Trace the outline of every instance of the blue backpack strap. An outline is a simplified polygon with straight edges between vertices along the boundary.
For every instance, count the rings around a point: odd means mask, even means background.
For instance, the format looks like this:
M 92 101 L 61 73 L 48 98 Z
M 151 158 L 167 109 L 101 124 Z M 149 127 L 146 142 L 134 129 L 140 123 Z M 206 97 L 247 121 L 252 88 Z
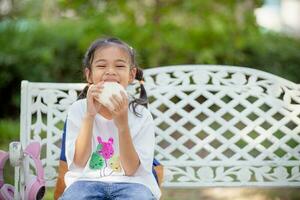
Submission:
M 152 172 L 156 180 L 157 184 L 159 184 L 157 174 L 155 170 L 155 167 L 161 165 L 154 157 L 152 168 Z
M 157 184 L 159 184 L 157 174 L 155 170 L 154 166 L 152 166 L 152 172 L 156 180 Z
M 63 133 L 62 134 L 61 149 L 60 160 L 65 161 L 66 161 L 65 148 L 66 133 L 66 120 L 64 123 Z
M 153 166 L 157 166 L 161 165 L 160 161 L 159 163 L 154 157 L 153 164 Z

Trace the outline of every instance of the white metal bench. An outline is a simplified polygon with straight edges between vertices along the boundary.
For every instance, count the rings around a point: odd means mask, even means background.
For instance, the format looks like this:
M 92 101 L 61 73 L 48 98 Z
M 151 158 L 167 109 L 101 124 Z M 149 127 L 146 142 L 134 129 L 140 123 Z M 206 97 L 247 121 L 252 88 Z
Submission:
M 149 109 L 153 115 L 156 128 L 156 141 L 155 158 L 163 164 L 166 171 L 163 187 L 178 187 L 237 186 L 300 186 L 300 86 L 292 82 L 263 71 L 242 67 L 203 65 L 181 65 L 148 69 L 144 70 L 145 78 L 145 85 L 149 98 Z M 38 140 L 42 145 L 42 162 L 44 166 L 47 186 L 52 188 L 55 184 L 57 175 L 57 167 L 60 154 L 60 143 L 63 125 L 68 108 L 76 99 L 80 91 L 86 84 L 51 83 L 42 83 L 23 81 L 21 93 L 21 126 L 20 139 L 23 146 L 27 145 L 31 140 Z M 24 175 L 28 174 L 28 162 L 24 162 L 15 177 L 15 184 L 22 193 L 24 189 Z M 134 84 L 130 89 L 131 93 L 137 92 Z

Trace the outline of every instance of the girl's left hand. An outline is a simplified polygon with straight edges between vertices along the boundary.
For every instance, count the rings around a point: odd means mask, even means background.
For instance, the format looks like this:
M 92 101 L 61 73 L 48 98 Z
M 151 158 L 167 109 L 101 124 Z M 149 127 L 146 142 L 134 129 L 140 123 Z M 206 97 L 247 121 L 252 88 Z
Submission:
M 114 106 L 107 105 L 107 106 L 111 113 L 114 121 L 118 129 L 122 129 L 128 127 L 128 98 L 126 94 L 122 91 L 121 92 L 121 99 L 119 96 L 115 95 L 113 95 L 110 99 L 113 105 Z

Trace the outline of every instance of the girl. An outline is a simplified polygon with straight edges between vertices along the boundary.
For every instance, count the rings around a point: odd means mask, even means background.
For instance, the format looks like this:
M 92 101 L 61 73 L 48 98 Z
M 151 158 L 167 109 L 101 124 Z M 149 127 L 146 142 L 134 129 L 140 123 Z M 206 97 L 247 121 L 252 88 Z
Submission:
M 87 91 L 86 98 L 79 100 L 72 104 L 68 112 L 66 132 L 66 156 L 69 170 L 65 176 L 65 180 L 67 188 L 60 199 L 136 199 L 140 200 L 147 199 L 159 199 L 160 195 L 160 191 L 152 172 L 152 164 L 154 152 L 154 129 L 153 120 L 149 111 L 141 105 L 147 103 L 140 99 L 135 99 L 129 102 L 127 95 L 121 92 L 121 97 L 115 95 L 110 98 L 112 105 L 100 105 L 98 97 L 102 90 L 104 82 L 117 82 L 125 88 L 136 78 L 141 81 L 143 80 L 141 71 L 137 67 L 135 59 L 135 54 L 132 48 L 125 43 L 115 38 L 107 38 L 109 39 L 95 41 L 90 47 L 86 53 L 83 62 L 85 69 L 86 78 L 89 85 Z M 143 86 L 141 84 L 141 94 L 145 95 Z

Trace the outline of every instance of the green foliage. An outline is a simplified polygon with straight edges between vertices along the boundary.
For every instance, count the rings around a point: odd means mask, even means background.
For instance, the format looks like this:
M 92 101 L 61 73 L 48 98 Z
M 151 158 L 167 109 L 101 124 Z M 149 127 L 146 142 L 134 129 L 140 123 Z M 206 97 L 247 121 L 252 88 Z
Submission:
M 298 83 L 300 82 L 299 70 L 300 60 L 300 40 L 262 30 L 256 25 L 253 10 L 260 5 L 262 1 L 212 1 L 208 0 L 194 1 L 165 0 L 157 1 L 153 0 L 141 1 L 132 0 L 126 1 L 89 1 L 75 0 L 39 1 L 30 0 L 20 3 L 16 12 L 0 21 L 0 90 L 2 98 L 0 100 L 1 110 L 0 117 L 18 117 L 20 98 L 20 82 L 24 79 L 32 81 L 79 82 L 84 81 L 81 66 L 81 61 L 86 50 L 90 43 L 97 38 L 107 36 L 113 36 L 118 37 L 127 42 L 136 49 L 141 67 L 145 68 L 168 65 L 189 64 L 215 64 L 244 66 L 264 70 Z M 68 12 L 73 13 L 73 17 L 65 17 Z
M 0 90 L 2 95 L 1 102 L 1 108 L 2 112 L 1 115 L 5 114 L 9 117 L 14 114 L 19 103 L 20 83 L 21 80 L 25 79 L 33 81 L 74 81 L 74 77 L 81 77 L 80 66 L 81 55 L 82 53 L 77 44 L 79 34 L 72 23 L 68 22 L 51 26 L 47 26 L 36 21 L 22 20 L 15 21 L 13 20 L 7 20 L 0 23 L 0 46 L 2 47 L 0 53 L 0 65 L 1 69 L 0 80 Z M 64 31 L 69 29 L 72 25 L 72 31 Z M 77 75 L 79 71 L 80 76 Z
M 9 147 L 8 146 L 9 142 L 14 141 L 18 141 L 19 139 L 20 130 L 19 121 L 6 119 L 1 119 L 0 122 L 0 133 L 1 137 L 0 144 L 0 149 L 3 150 L 8 151 Z
M 1 119 L 0 122 L 0 134 L 1 138 L 0 143 L 0 150 L 7 151 L 9 150 L 9 143 L 13 141 L 19 141 L 19 137 L 20 131 L 19 121 L 14 120 L 10 120 L 6 119 L 5 120 Z M 5 182 L 9 184 L 13 184 L 14 182 L 14 168 L 13 168 L 9 165 L 9 161 L 8 160 L 5 164 L 4 169 L 4 174 L 3 172 Z

